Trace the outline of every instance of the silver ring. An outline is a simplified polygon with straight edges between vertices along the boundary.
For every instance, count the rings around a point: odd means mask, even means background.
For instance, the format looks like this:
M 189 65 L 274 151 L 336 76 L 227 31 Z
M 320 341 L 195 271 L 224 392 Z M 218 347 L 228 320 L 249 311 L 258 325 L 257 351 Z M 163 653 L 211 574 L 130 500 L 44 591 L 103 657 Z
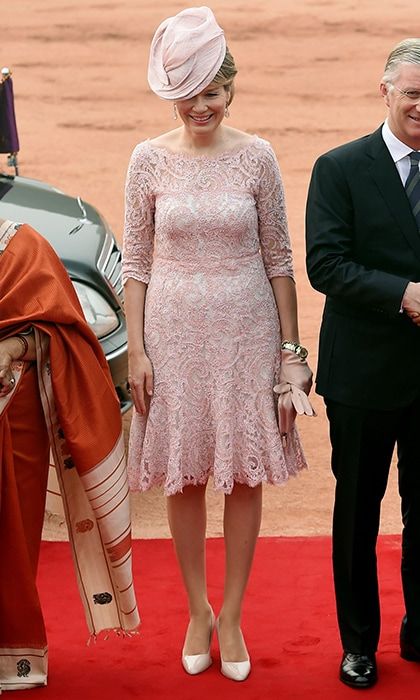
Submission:
M 9 382 L 10 385 L 14 386 L 16 381 L 14 377 L 12 377 Z

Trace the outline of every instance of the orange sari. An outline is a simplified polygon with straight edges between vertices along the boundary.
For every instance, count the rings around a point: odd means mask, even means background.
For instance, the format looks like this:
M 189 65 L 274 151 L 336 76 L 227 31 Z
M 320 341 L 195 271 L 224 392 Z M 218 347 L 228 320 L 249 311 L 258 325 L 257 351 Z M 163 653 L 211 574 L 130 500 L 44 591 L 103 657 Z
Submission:
M 100 344 L 86 323 L 75 292 L 64 268 L 49 244 L 26 224 L 16 230 L 0 228 L 0 340 L 31 326 L 35 329 L 37 363 L 14 362 L 13 370 L 16 381 L 13 391 L 0 400 L 0 542 L 1 562 L 0 591 L 0 690 L 22 689 L 47 684 L 47 641 L 35 581 L 43 519 L 50 450 L 54 460 L 63 501 L 79 588 L 90 633 L 94 636 L 105 630 L 127 633 L 136 629 L 139 623 L 131 570 L 131 532 L 127 481 L 119 404 Z

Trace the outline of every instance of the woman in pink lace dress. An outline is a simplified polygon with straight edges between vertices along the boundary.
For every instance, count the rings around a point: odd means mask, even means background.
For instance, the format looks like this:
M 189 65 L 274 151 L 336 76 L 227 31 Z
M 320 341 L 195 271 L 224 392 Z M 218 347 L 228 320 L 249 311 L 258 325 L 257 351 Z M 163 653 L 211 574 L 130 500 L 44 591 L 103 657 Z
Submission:
M 226 47 L 224 36 L 209 8 L 191 8 L 162 23 L 153 38 L 149 68 L 149 84 L 160 97 L 172 100 L 183 126 L 138 145 L 132 154 L 127 177 L 123 268 L 129 340 L 130 384 L 135 405 L 129 444 L 129 471 L 132 489 L 143 490 L 162 484 L 168 499 L 169 522 L 188 597 L 190 618 L 181 659 L 186 670 L 195 675 L 211 665 L 210 642 L 215 621 L 207 596 L 205 567 L 206 487 L 210 475 L 225 497 L 224 528 L 226 551 L 226 573 L 223 604 L 217 622 L 223 674 L 235 680 L 244 680 L 250 672 L 250 660 L 240 628 L 242 604 L 260 525 L 262 482 L 279 484 L 306 466 L 295 427 L 290 426 L 286 441 L 281 438 L 277 421 L 275 385 L 291 379 L 282 375 L 282 357 L 289 356 L 291 366 L 297 362 L 305 390 L 309 392 L 311 377 L 298 336 L 295 287 L 282 184 L 275 156 L 269 142 L 224 125 L 233 95 L 234 62 Z M 281 341 L 289 341 L 291 349 L 281 350 Z

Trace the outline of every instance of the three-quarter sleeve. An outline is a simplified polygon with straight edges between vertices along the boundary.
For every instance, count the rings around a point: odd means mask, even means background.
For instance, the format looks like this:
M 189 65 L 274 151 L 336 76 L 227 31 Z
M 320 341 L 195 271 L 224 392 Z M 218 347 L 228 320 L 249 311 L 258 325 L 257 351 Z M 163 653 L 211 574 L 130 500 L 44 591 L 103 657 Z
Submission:
M 261 167 L 256 202 L 258 217 L 261 252 L 268 279 L 278 276 L 293 278 L 293 266 L 291 245 L 288 230 L 284 191 L 278 164 L 272 147 L 268 143 L 261 153 Z
M 122 275 L 123 284 L 130 278 L 149 284 L 153 256 L 154 234 L 154 214 L 155 200 L 153 184 L 153 175 L 145 144 L 141 143 L 137 145 L 132 154 L 128 168 L 125 191 L 125 220 L 123 242 Z

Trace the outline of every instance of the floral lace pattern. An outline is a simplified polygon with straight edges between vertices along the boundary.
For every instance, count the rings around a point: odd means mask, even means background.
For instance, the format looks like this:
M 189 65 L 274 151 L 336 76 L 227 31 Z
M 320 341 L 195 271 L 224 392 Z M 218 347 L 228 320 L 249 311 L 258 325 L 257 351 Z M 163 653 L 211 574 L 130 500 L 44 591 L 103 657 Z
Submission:
M 148 284 L 145 306 L 145 346 L 154 370 L 154 392 L 147 417 L 134 412 L 130 434 L 128 466 L 131 488 L 141 491 L 162 483 L 168 496 L 182 490 L 184 486 L 202 484 L 213 474 L 215 488 L 230 494 L 235 482 L 254 486 L 262 482 L 280 483 L 307 465 L 295 429 L 285 451 L 278 431 L 274 385 L 278 382 L 281 356 L 278 312 L 269 279 L 275 276 L 294 276 L 282 185 L 276 158 L 269 143 L 256 136 L 244 146 L 214 157 L 194 157 L 157 147 L 145 140 L 135 148 L 129 166 L 126 187 L 126 219 L 123 249 L 123 281 L 133 278 Z

